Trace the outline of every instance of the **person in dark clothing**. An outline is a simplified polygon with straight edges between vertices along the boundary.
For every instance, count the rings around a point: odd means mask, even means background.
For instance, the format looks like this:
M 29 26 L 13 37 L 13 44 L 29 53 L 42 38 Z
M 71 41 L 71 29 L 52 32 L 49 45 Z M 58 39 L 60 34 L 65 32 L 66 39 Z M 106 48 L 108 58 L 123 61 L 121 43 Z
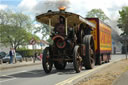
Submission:
M 89 25 L 86 25 L 85 31 L 85 35 L 87 35 L 91 34 L 92 29 L 91 28 Z
M 60 16 L 58 21 L 60 22 L 55 25 L 55 30 L 54 28 L 55 33 L 57 33 L 63 35 L 65 34 L 65 18 L 62 16 Z
M 33 61 L 35 64 L 35 62 L 38 57 L 38 53 L 36 52 L 35 52 Z
M 59 22 L 60 24 L 64 24 L 65 26 L 65 18 L 62 16 L 59 17 Z
M 10 64 L 13 63 L 13 56 L 12 49 L 11 47 L 9 52 L 10 60 Z

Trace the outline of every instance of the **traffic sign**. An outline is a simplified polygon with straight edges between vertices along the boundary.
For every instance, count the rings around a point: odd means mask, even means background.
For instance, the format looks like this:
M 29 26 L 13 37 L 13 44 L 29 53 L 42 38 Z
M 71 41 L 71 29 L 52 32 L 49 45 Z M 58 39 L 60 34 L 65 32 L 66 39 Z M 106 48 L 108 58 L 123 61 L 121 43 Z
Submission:
M 30 41 L 30 44 L 35 45 L 36 43 L 36 41 L 33 37 Z
M 45 45 L 41 42 L 40 41 L 40 46 L 44 46 Z

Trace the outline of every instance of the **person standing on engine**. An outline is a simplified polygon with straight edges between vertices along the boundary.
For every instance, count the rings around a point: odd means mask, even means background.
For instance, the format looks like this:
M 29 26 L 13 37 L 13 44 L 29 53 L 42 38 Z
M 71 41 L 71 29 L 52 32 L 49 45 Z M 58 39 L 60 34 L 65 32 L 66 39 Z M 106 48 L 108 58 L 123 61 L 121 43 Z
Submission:
M 59 19 L 59 24 L 58 22 L 55 26 L 55 33 L 57 33 L 63 35 L 65 34 L 65 18 L 62 16 L 60 16 Z

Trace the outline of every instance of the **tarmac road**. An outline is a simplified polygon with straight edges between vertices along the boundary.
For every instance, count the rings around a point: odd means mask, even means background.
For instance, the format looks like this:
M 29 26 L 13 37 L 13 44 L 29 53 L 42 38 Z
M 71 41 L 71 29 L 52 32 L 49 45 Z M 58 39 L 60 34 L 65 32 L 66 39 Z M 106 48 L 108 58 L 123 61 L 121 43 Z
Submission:
M 66 68 L 66 70 L 61 71 L 57 71 L 54 67 L 51 73 L 49 74 L 45 74 L 45 73 L 42 68 L 42 65 L 38 65 L 23 67 L 16 68 L 4 70 L 0 71 L 0 85 L 57 85 L 55 84 L 60 85 L 57 83 L 64 84 L 66 83 L 62 82 L 64 83 L 59 83 L 63 81 L 67 82 L 69 78 L 71 80 L 81 77 L 78 75 L 89 74 L 89 71 L 91 71 L 91 70 L 85 70 L 83 69 L 81 73 L 75 73 L 75 71 L 73 69 L 73 64 L 68 64 Z M 114 62 L 123 58 L 125 58 L 125 55 L 112 55 L 111 61 L 109 62 Z M 96 71 L 99 67 L 103 67 L 108 64 L 110 64 L 108 63 L 106 64 L 104 64 L 100 66 L 95 66 L 94 70 L 93 68 L 92 71 Z

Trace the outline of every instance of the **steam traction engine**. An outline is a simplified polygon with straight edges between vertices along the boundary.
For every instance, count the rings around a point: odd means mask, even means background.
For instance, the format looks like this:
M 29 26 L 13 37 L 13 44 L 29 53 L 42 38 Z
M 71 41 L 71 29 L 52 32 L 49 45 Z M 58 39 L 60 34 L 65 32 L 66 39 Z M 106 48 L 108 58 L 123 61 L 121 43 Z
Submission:
M 95 25 L 87 20 L 76 14 L 68 12 L 66 12 L 62 9 L 59 10 L 61 11 L 52 11 L 50 10 L 46 13 L 40 15 L 36 17 L 37 21 L 42 23 L 45 24 L 49 25 L 49 27 L 51 35 L 50 35 L 53 41 L 53 44 L 49 45 L 49 47 L 46 47 L 43 53 L 43 59 L 42 63 L 44 70 L 46 73 L 50 73 L 52 69 L 53 63 L 57 70 L 61 70 L 65 69 L 67 62 L 73 62 L 74 69 L 78 74 L 81 70 L 83 65 L 86 69 L 91 69 L 94 67 L 95 63 L 95 55 L 94 40 L 92 35 L 91 32 L 94 28 L 95 30 Z

